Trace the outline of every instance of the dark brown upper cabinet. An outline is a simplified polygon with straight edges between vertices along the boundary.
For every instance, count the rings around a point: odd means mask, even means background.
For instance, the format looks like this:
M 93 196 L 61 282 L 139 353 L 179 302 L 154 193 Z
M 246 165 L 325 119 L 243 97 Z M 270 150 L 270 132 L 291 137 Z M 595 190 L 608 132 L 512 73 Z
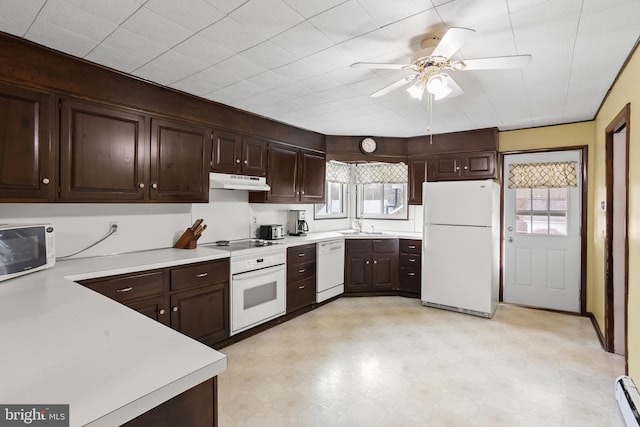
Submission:
M 323 201 L 325 196 L 325 186 L 326 156 L 322 153 L 305 150 L 282 144 L 271 143 L 268 147 L 268 157 L 267 180 L 272 189 L 267 192 L 250 192 L 250 202 L 287 203 L 319 203 Z
M 423 201 L 422 193 L 423 183 L 427 181 L 427 174 L 428 158 L 423 158 L 421 159 L 417 159 L 409 160 L 408 164 L 409 182 L 409 198 L 408 203 L 411 205 L 421 205 Z
M 204 127 L 180 121 L 146 117 L 143 113 L 115 106 L 98 104 L 80 100 L 62 98 L 60 110 L 60 199 L 64 201 L 91 202 L 136 201 L 185 202 L 208 202 L 208 163 L 211 131 Z
M 151 153 L 150 176 L 150 189 L 149 196 L 151 200 L 164 201 L 207 202 L 209 191 L 208 171 L 209 167 L 209 151 L 211 131 L 207 128 L 192 124 L 178 121 L 159 119 L 151 119 Z
M 68 201 L 97 201 L 144 200 L 147 194 L 149 157 L 147 153 L 149 145 L 145 137 L 147 120 L 143 114 L 130 110 L 72 99 L 63 98 L 61 102 L 60 125 L 60 199 Z
M 477 179 L 496 179 L 498 171 L 497 164 L 497 153 L 494 149 L 490 151 L 484 151 L 464 153 L 460 153 L 442 154 L 433 156 L 429 164 L 429 171 L 427 177 L 428 181 L 466 180 Z
M 19 87 L 0 84 L 0 200 L 8 202 L 37 202 L 54 200 L 57 182 L 55 171 L 55 150 L 52 135 L 52 103 L 50 94 Z
M 229 173 L 258 176 L 266 176 L 267 152 L 267 143 L 261 139 L 249 137 L 242 137 L 231 132 L 215 130 L 213 134 L 211 171 L 216 172 Z

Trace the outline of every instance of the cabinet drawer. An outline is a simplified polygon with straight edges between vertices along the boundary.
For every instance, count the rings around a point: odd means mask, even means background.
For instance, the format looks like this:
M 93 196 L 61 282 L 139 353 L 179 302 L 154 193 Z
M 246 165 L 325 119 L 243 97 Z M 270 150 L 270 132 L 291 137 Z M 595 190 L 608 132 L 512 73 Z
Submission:
M 287 263 L 289 266 L 294 265 L 305 263 L 316 260 L 316 244 L 310 244 L 308 245 L 291 247 L 287 249 Z
M 421 255 L 419 255 L 400 253 L 400 266 L 402 267 L 414 269 L 419 270 L 421 269 Z
M 316 272 L 316 263 L 315 261 L 316 260 L 302 264 L 287 264 L 287 282 L 291 282 L 309 278 L 315 278 Z
M 402 253 L 417 254 L 421 254 L 422 250 L 422 241 L 420 240 L 401 239 L 399 243 L 400 247 L 400 252 Z
M 83 285 L 95 291 L 115 300 L 120 302 L 160 295 L 164 292 L 164 271 L 149 271 L 141 273 L 124 275 L 98 279 L 93 279 L 79 282 Z
M 346 239 L 346 253 L 370 253 L 372 248 L 372 241 L 368 239 Z
M 171 291 L 176 291 L 198 287 L 205 285 L 229 281 L 229 260 L 220 260 L 196 264 L 185 267 L 172 269 L 170 272 L 171 284 Z
M 401 287 L 414 288 L 420 288 L 421 275 L 420 270 L 410 268 L 400 267 L 400 280 L 404 286 Z
M 397 253 L 398 247 L 398 239 L 372 239 L 372 247 L 373 253 Z
M 316 294 L 316 288 L 315 277 L 288 283 L 287 288 L 287 313 L 291 312 L 303 307 L 311 305 L 315 302 Z

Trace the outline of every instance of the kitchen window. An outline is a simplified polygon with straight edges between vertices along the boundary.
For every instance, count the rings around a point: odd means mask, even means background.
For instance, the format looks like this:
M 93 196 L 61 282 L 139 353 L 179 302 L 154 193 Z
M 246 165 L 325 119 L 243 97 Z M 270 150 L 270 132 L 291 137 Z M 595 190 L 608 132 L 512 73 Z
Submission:
M 408 170 L 406 165 L 402 163 L 394 164 L 379 163 L 375 164 L 360 165 L 356 166 L 355 176 L 357 199 L 357 216 L 366 219 L 408 219 Z
M 348 218 L 348 203 L 347 199 L 348 195 L 347 187 L 351 180 L 351 169 L 349 164 L 331 161 L 326 164 L 326 186 L 325 190 L 326 198 L 326 202 L 321 204 L 315 204 L 314 211 L 314 219 Z

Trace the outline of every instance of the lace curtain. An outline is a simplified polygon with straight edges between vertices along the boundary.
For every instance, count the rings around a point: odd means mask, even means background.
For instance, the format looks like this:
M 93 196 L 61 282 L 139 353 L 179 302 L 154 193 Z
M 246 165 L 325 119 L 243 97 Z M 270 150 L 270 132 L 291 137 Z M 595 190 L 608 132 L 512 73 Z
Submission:
M 346 184 L 350 183 L 350 167 L 348 164 L 332 162 L 326 162 L 326 181 L 328 181 Z
M 361 184 L 384 183 L 408 183 L 408 166 L 403 163 L 386 163 L 384 164 L 364 164 L 356 166 L 355 175 L 355 184 Z
M 514 164 L 510 165 L 508 183 L 508 188 L 553 188 L 576 187 L 577 183 L 576 162 L 550 162 L 548 163 L 540 163 Z

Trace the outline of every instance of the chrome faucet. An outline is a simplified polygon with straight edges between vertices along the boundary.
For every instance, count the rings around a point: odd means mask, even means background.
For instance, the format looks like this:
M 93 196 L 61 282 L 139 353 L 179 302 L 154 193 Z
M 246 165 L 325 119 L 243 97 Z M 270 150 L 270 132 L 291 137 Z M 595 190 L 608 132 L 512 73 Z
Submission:
M 374 230 L 374 225 L 371 225 L 371 233 L 372 233 L 376 232 Z

